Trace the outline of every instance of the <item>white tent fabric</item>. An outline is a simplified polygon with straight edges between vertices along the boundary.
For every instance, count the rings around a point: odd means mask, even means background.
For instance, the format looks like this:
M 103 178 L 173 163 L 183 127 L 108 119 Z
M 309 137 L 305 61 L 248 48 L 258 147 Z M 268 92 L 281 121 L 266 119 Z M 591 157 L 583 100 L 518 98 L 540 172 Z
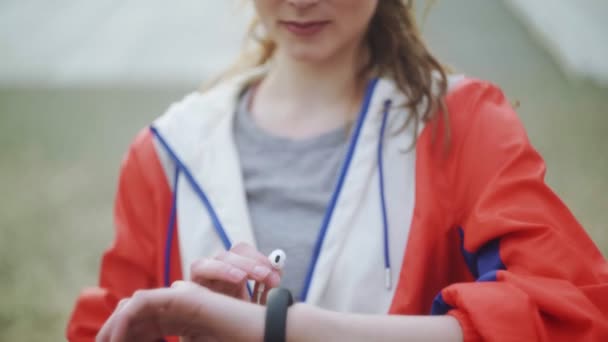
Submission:
M 230 64 L 231 59 L 241 46 L 243 32 L 248 25 L 247 10 L 240 0 L 180 0 L 172 2 L 157 0 L 55 0 L 51 1 L 31 0 L 2 0 L 0 6 L 0 83 L 73 84 L 115 82 L 198 82 L 211 70 Z
M 579 0 L 575 1 L 535 0 L 505 0 L 508 4 L 537 36 L 554 57 L 565 71 L 573 76 L 588 78 L 606 86 L 608 81 L 608 0 Z
M 245 5 L 250 0 L 180 0 L 172 2 L 157 0 L 55 0 L 51 1 L 33 0 L 1 0 L 0 5 L 0 84 L 30 84 L 55 85 L 121 82 L 125 83 L 174 82 L 195 84 L 219 68 L 229 64 L 241 45 L 243 32 L 247 24 L 250 11 Z M 504 0 L 533 31 L 565 70 L 575 76 L 589 78 L 608 85 L 608 21 L 603 18 L 608 14 L 608 0 L 557 1 L 553 0 Z M 483 14 L 483 5 L 470 8 Z M 454 4 L 439 1 L 438 6 Z

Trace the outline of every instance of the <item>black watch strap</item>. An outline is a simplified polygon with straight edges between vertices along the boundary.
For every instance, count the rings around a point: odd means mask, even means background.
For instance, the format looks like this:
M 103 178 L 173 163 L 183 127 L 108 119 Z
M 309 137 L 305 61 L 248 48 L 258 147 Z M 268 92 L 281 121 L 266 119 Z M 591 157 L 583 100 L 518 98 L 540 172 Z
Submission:
M 289 290 L 282 288 L 275 288 L 269 291 L 266 304 L 266 314 L 265 323 L 264 342 L 285 342 L 286 338 L 286 332 L 287 310 L 293 303 L 293 298 Z

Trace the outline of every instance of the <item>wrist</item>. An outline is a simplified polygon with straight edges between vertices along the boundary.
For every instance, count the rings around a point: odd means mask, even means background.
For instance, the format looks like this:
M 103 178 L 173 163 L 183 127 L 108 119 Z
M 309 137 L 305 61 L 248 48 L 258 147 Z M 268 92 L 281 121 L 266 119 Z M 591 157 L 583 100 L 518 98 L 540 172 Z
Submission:
M 265 322 L 265 307 L 261 305 L 256 304 L 252 304 L 255 308 L 256 313 L 252 313 L 255 318 L 252 323 L 251 334 L 246 341 L 257 342 L 264 342 Z
M 287 321 L 286 342 L 323 341 L 340 340 L 339 334 L 330 334 L 330 332 L 337 332 L 340 325 L 336 316 L 331 312 L 308 304 L 298 303 L 292 306 L 288 312 Z M 328 325 L 334 329 L 327 329 Z
M 205 329 L 201 331 L 201 335 L 205 337 L 210 331 L 212 336 L 221 336 L 220 340 L 243 342 L 263 342 L 264 333 L 265 311 L 265 307 L 257 304 L 250 303 L 210 291 L 206 291 L 204 295 L 197 297 L 199 309 L 194 316 L 196 316 L 198 322 L 206 322 L 201 326 Z
M 229 341 L 250 342 L 264 342 L 265 318 L 265 307 L 259 304 L 245 303 L 242 313 L 242 318 L 236 327 L 232 323 L 230 328 L 234 330 L 231 337 L 228 339 Z

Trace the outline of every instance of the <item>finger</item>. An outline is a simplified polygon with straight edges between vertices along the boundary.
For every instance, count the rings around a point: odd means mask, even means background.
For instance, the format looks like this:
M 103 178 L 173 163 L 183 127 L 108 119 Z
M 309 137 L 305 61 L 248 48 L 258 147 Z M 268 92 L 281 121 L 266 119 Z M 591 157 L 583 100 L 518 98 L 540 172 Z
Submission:
M 177 280 L 173 282 L 170 287 L 176 289 L 184 289 L 189 287 L 190 285 L 191 287 L 192 282 L 190 282 L 182 280 Z
M 194 292 L 201 290 L 201 286 L 196 283 L 191 281 L 177 280 L 172 283 L 171 288 L 173 288 L 179 291 Z
M 237 298 L 240 297 L 240 294 L 243 288 L 247 289 L 245 285 L 246 280 L 238 284 L 234 284 L 221 281 L 214 280 L 205 285 L 204 287 L 215 292 Z
M 136 291 L 130 299 L 121 301 L 111 317 L 101 330 L 96 339 L 99 342 L 132 341 L 156 341 L 166 335 L 170 335 L 183 330 L 182 325 L 191 323 L 190 320 L 199 320 L 192 314 L 197 312 L 194 302 L 203 292 L 201 287 L 191 282 L 179 281 L 172 284 L 172 288 Z
M 160 316 L 167 311 L 167 307 L 172 303 L 172 297 L 170 292 L 175 290 L 163 288 L 160 289 L 136 291 L 131 299 L 129 300 L 114 314 L 109 341 L 153 341 L 161 338 L 165 335 L 162 331 L 168 327 L 160 326 L 161 318 Z
M 221 261 L 228 263 L 235 267 L 239 268 L 241 270 L 246 272 L 249 278 L 258 281 L 263 281 L 272 274 L 273 270 L 271 266 L 268 266 L 269 262 L 265 263 L 262 263 L 253 258 L 229 251 L 221 256 Z
M 256 250 L 249 246 L 244 244 L 239 244 L 228 252 L 221 254 L 216 258 L 229 263 L 239 268 L 248 273 L 248 278 L 258 281 L 264 282 L 267 287 L 275 287 L 280 284 L 281 272 L 273 267 L 269 260 Z
M 282 271 L 275 269 L 270 261 L 267 256 L 259 252 L 257 249 L 250 245 L 245 243 L 239 243 L 232 247 L 229 252 L 230 252 L 255 260 L 261 264 L 264 265 L 272 270 L 271 274 L 264 281 L 267 287 L 275 287 L 279 286 L 282 273 Z M 225 257 L 227 253 L 224 253 L 219 256 L 220 258 Z
M 272 288 L 277 287 L 280 285 L 281 279 L 281 272 L 277 270 L 273 270 L 273 271 L 265 280 L 266 288 L 268 289 Z
M 113 323 L 114 319 L 119 311 L 129 302 L 129 298 L 124 298 L 119 301 L 114 311 L 106 321 L 98 333 L 95 340 L 98 342 L 103 342 L 110 341 L 111 334 L 113 329 Z
M 111 326 L 111 322 L 112 316 L 110 316 L 106 322 L 105 322 L 100 330 L 97 334 L 95 340 L 97 342 L 107 342 L 111 341 L 109 339 L 111 335 L 112 328 Z
M 115 310 L 117 312 L 118 312 L 127 305 L 128 302 L 130 298 L 124 298 L 120 300 Z
M 183 280 L 177 280 L 173 282 L 172 282 L 170 286 L 172 288 L 177 288 L 175 289 L 182 287 L 187 282 Z
M 247 273 L 243 270 L 230 264 L 230 263 L 215 259 L 201 259 L 194 262 L 191 267 L 191 277 L 193 281 L 203 286 L 207 286 L 212 281 L 221 281 L 233 284 L 239 284 L 247 278 Z

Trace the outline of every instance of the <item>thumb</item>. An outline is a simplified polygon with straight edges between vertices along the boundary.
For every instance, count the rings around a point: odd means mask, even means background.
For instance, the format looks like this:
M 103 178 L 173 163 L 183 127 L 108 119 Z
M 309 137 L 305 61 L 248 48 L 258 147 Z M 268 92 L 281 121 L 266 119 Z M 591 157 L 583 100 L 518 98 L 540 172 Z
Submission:
M 202 289 L 206 289 L 198 284 L 191 281 L 177 280 L 172 283 L 170 287 L 173 289 L 181 291 L 199 291 Z

